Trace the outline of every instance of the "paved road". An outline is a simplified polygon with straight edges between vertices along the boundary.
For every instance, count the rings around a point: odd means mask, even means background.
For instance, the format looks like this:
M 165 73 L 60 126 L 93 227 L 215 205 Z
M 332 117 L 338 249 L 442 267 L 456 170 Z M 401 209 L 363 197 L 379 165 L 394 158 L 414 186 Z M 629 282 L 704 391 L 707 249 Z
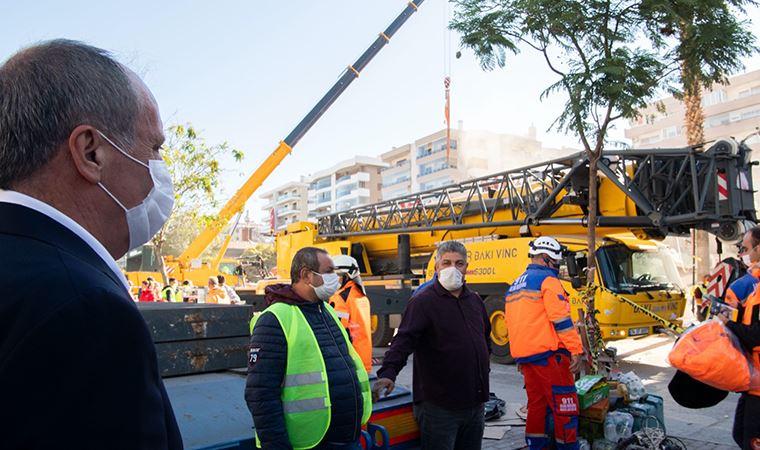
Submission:
M 675 371 L 667 363 L 667 355 L 673 343 L 673 338 L 659 334 L 635 340 L 631 339 L 608 344 L 618 349 L 619 367 L 624 373 L 632 370 L 643 380 L 648 392 L 664 397 L 665 404 L 665 421 L 668 434 L 683 439 L 689 450 L 725 450 L 737 448 L 731 437 L 731 432 L 734 411 L 738 395 L 732 393 L 722 402 L 714 407 L 700 410 L 687 409 L 676 404 L 667 391 L 667 385 Z M 521 375 L 516 370 L 515 366 L 508 366 L 491 363 L 491 391 L 509 403 L 527 403 Z M 484 440 L 484 449 L 515 449 L 524 446 L 523 428 L 513 427 L 500 441 Z M 411 386 L 411 361 L 399 375 L 397 382 L 402 385 Z M 384 349 L 375 348 L 375 356 L 382 356 Z M 452 354 L 452 363 L 456 363 L 456 358 Z

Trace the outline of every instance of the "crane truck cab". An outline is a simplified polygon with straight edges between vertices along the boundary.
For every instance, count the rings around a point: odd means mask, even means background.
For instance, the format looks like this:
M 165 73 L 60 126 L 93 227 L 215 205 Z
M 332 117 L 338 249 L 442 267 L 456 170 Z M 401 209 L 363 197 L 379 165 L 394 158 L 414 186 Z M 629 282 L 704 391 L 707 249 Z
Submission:
M 675 263 L 666 246 L 656 241 L 640 240 L 630 233 L 621 233 L 597 239 L 597 253 L 598 267 L 594 283 L 606 289 L 597 291 L 595 301 L 597 317 L 604 341 L 652 334 L 661 324 L 617 299 L 614 294 L 621 295 L 660 316 L 673 321 L 682 316 L 686 299 Z M 491 326 L 492 356 L 496 362 L 509 363 L 513 361 L 509 351 L 509 337 L 504 316 L 505 294 L 509 285 L 523 273 L 530 261 L 528 250 L 533 237 L 477 240 L 462 240 L 468 251 L 467 285 L 483 297 Z M 577 289 L 586 283 L 585 275 L 587 248 L 586 236 L 555 236 L 568 251 L 560 269 L 560 278 L 569 295 L 571 313 L 574 321 L 579 320 L 579 312 L 586 309 Z M 425 278 L 430 279 L 434 272 L 434 255 L 430 260 L 425 272 Z

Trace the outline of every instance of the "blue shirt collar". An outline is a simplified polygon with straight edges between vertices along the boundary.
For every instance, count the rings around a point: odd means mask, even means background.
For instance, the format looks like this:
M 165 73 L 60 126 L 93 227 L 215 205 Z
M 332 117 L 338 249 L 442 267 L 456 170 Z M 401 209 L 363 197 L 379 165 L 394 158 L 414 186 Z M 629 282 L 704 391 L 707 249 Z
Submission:
M 558 276 L 560 270 L 545 266 L 544 266 L 537 264 L 528 264 L 528 269 L 532 270 L 547 271 L 549 272 L 556 277 Z

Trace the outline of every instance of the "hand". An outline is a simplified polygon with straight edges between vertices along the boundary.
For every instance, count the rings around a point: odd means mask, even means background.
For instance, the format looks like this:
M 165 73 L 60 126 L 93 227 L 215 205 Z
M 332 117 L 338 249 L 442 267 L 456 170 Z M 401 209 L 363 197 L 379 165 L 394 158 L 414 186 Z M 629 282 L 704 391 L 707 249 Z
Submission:
M 570 370 L 573 374 L 577 374 L 580 370 L 582 366 L 583 362 L 583 355 L 572 355 L 570 366 L 569 365 Z
M 730 320 L 725 312 L 720 314 L 719 314 L 716 316 L 724 325 Z
M 523 374 L 523 368 L 521 364 L 518 363 L 516 364 L 518 373 Z
M 384 390 L 385 391 L 383 396 L 387 396 L 393 391 L 395 387 L 395 383 L 391 380 L 387 378 L 379 378 L 372 387 L 373 401 L 377 401 L 380 397 Z

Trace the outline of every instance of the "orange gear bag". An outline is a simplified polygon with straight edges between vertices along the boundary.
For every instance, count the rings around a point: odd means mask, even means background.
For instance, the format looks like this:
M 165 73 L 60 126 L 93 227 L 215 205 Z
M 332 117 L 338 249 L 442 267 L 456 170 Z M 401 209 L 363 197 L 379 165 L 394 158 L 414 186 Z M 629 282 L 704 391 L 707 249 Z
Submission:
M 760 388 L 760 369 L 743 349 L 735 336 L 720 321 L 712 320 L 686 331 L 676 342 L 668 357 L 669 362 L 673 367 L 686 373 L 697 380 L 721 390 L 737 392 L 742 392 Z

